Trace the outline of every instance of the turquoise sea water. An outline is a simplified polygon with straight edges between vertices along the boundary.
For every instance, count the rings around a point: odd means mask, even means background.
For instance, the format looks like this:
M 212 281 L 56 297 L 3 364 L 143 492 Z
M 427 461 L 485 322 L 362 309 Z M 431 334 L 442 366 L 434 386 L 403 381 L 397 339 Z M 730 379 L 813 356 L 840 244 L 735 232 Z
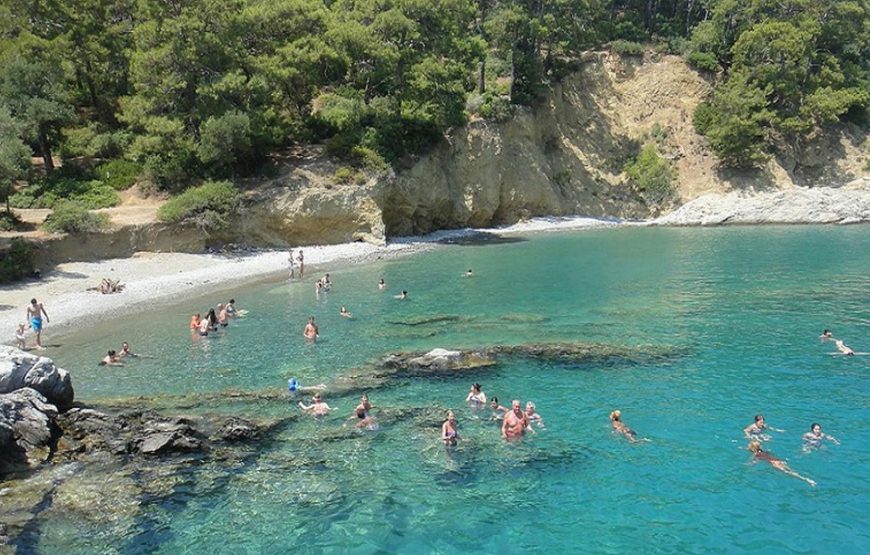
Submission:
M 38 553 L 144 552 L 159 553 L 464 553 L 468 552 L 663 553 L 870 553 L 870 435 L 868 406 L 869 356 L 828 356 L 834 346 L 817 340 L 825 327 L 859 352 L 870 352 L 870 234 L 867 227 L 746 227 L 707 229 L 614 229 L 538 235 L 486 245 L 451 245 L 419 255 L 353 268 L 329 268 L 334 291 L 315 299 L 312 274 L 301 282 L 280 282 L 233 292 L 239 306 L 251 312 L 214 337 L 193 340 L 186 329 L 191 312 L 204 312 L 202 300 L 129 317 L 69 337 L 50 355 L 72 372 L 79 399 L 98 403 L 144 395 L 146 403 L 189 398 L 185 412 L 228 412 L 252 418 L 278 419 L 298 412 L 285 395 L 287 379 L 326 384 L 390 352 L 544 342 L 596 343 L 646 351 L 661 347 L 671 354 L 625 361 L 606 359 L 581 364 L 543 359 L 504 359 L 500 365 L 452 376 L 402 378 L 369 393 L 380 409 L 413 408 L 424 416 L 385 421 L 378 432 L 354 433 L 341 427 L 358 400 L 353 396 L 325 398 L 338 412 L 320 422 L 308 417 L 289 423 L 243 465 L 224 469 L 217 463 L 193 466 L 179 477 L 171 493 L 149 501 L 129 525 L 113 527 L 73 520 L 47 512 L 31 547 Z M 475 414 L 462 403 L 473 381 L 507 406 L 512 398 L 535 401 L 547 427 L 517 444 L 505 444 L 486 414 Z M 760 412 L 778 429 L 766 448 L 818 483 L 815 488 L 749 458 L 742 430 Z M 112 369 L 95 367 L 104 351 L 130 339 L 134 350 L 155 356 Z M 462 440 L 453 452 L 439 444 L 437 420 L 448 406 L 457 409 Z M 843 443 L 804 454 L 800 438 L 814 420 Z M 611 433 L 607 415 L 615 407 L 646 442 L 633 445 Z M 300 337 L 308 315 L 316 315 L 322 339 L 314 346 Z M 249 401 L 232 402 L 229 392 L 252 392 Z M 343 304 L 355 315 L 348 321 L 337 314 Z M 392 298 L 403 288 L 410 292 L 406 302 Z M 385 277 L 387 290 L 377 290 L 378 277 Z

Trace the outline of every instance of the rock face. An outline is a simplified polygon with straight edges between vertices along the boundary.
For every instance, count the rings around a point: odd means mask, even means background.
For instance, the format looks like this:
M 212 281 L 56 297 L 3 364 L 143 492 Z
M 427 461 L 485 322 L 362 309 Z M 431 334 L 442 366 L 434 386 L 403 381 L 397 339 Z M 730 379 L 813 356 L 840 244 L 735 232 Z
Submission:
M 870 180 L 859 180 L 841 189 L 826 188 L 791 188 L 779 191 L 763 192 L 752 194 L 733 192 L 726 194 L 708 194 L 688 203 L 672 213 L 655 220 L 653 225 L 703 225 L 777 223 L 854 223 L 870 221 Z
M 0 393 L 8 393 L 23 388 L 30 388 L 39 392 L 51 403 L 62 411 L 72 406 L 74 398 L 74 392 L 69 373 L 65 370 L 56 366 L 51 359 L 44 357 L 39 357 L 8 346 L 0 346 Z
M 44 396 L 31 388 L 23 388 L 10 393 L 0 394 L 0 472 L 24 470 L 47 460 L 52 451 L 51 446 L 54 435 L 53 422 L 58 413 L 57 408 L 48 402 Z

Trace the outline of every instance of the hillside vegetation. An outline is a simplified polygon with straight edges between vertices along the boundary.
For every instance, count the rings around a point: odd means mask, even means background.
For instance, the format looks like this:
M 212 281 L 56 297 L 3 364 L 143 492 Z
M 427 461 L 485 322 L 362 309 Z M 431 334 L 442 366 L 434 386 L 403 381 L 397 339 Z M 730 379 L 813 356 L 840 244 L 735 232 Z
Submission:
M 73 200 L 93 209 L 118 203 L 117 190 L 139 179 L 174 193 L 203 182 L 254 174 L 269 153 L 281 147 L 325 142 L 329 154 L 346 160 L 341 181 L 355 182 L 358 170 L 398 166 L 471 118 L 505 120 L 518 105 L 536 105 L 549 87 L 576 69 L 580 52 L 604 45 L 624 56 L 640 55 L 648 44 L 664 52 L 683 55 L 715 83 L 711 96 L 694 110 L 694 127 L 707 138 L 721 165 L 741 167 L 759 165 L 774 151 L 802 144 L 824 126 L 844 119 L 866 125 L 870 88 L 870 4 L 867 0 L 660 0 L 185 0 L 0 0 L 0 198 L 21 207 L 50 207 L 60 200 Z M 667 192 L 668 169 L 652 148 L 625 168 L 638 187 L 657 197 Z M 15 194 L 15 183 L 28 178 L 30 153 L 43 158 L 43 175 Z M 66 162 L 62 171 L 54 169 L 57 154 Z

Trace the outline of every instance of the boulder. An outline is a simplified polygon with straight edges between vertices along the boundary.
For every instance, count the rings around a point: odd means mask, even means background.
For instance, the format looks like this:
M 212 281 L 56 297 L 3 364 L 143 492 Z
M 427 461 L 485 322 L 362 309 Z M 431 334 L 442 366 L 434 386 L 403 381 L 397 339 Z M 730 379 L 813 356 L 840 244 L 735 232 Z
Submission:
M 29 388 L 23 388 L 10 393 L 0 394 L 0 474 L 11 471 L 21 470 L 33 467 L 48 459 L 51 453 L 54 436 L 53 420 L 58 414 L 57 408 L 51 404 L 38 392 Z
M 9 346 L 0 346 L 0 394 L 9 393 L 22 388 L 30 388 L 39 392 L 52 404 L 62 411 L 69 409 L 72 405 L 74 400 L 74 392 L 69 373 L 65 370 L 56 366 L 50 358 L 36 356 Z

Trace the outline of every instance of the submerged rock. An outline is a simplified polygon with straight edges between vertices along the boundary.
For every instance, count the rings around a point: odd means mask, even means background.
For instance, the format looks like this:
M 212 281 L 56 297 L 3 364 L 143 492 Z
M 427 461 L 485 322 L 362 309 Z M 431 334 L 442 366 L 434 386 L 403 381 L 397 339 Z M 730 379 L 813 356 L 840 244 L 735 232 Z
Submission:
M 71 407 L 74 400 L 74 391 L 69 373 L 65 370 L 56 366 L 50 358 L 36 356 L 9 346 L 0 346 L 0 393 L 8 393 L 23 388 L 28 387 L 39 392 L 52 404 L 62 411 Z
M 493 357 L 483 352 L 471 350 L 450 350 L 437 348 L 425 353 L 392 354 L 380 360 L 380 366 L 387 369 L 404 370 L 422 369 L 431 370 L 460 370 L 494 365 L 496 361 Z

